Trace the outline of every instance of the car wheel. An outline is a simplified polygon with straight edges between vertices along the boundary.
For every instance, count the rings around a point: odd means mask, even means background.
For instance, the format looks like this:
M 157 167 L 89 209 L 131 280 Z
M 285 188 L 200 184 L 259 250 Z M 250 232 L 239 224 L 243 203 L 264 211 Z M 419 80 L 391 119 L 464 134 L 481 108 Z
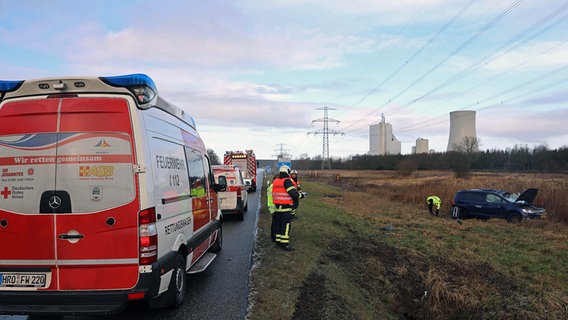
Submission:
M 509 213 L 507 217 L 507 221 L 511 223 L 520 223 L 522 220 L 522 215 L 516 212 L 511 212 L 513 213 Z
M 222 229 L 222 223 L 219 227 L 217 237 L 210 249 L 211 252 L 216 253 L 220 251 L 221 251 L 222 247 L 223 236 Z
M 182 254 L 178 253 L 175 258 L 175 265 L 171 282 L 170 290 L 173 290 L 174 297 L 172 305 L 173 308 L 177 308 L 181 306 L 185 300 L 186 288 L 186 281 L 185 260 Z
M 247 202 L 245 204 L 244 208 L 244 212 L 247 212 L 248 210 L 248 199 Z
M 459 207 L 455 207 L 451 210 L 457 210 L 457 212 L 454 218 L 454 215 L 452 215 L 453 220 L 454 219 L 466 219 L 468 216 L 468 212 L 463 208 Z

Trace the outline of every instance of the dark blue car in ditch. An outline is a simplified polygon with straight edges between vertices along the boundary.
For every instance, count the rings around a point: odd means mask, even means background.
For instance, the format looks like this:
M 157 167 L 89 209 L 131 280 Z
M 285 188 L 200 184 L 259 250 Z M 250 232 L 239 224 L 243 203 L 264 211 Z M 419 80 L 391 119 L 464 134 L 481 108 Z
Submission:
M 534 188 L 530 188 L 519 194 L 513 194 L 506 191 L 495 189 L 476 189 L 462 190 L 457 192 L 452 202 L 452 218 L 456 219 L 475 218 L 484 219 L 497 218 L 501 218 L 513 223 L 517 223 L 522 221 L 541 217 L 546 214 L 545 209 L 534 206 L 533 202 L 538 193 L 538 189 Z

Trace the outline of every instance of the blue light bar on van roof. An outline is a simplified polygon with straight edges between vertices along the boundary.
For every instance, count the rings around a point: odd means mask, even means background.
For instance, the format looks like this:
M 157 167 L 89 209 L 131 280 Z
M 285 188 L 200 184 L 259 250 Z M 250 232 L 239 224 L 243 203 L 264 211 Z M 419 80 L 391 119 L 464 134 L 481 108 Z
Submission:
M 18 89 L 23 83 L 25 81 L 12 81 L 0 80 L 0 93 L 2 93 L 14 91 Z
M 137 99 L 140 104 L 144 104 L 149 102 L 154 99 L 157 94 L 157 88 L 154 82 L 151 78 L 144 74 L 132 74 L 128 75 L 107 77 L 99 77 L 102 81 L 112 86 L 119 87 L 123 87 L 128 89 L 135 95 Z

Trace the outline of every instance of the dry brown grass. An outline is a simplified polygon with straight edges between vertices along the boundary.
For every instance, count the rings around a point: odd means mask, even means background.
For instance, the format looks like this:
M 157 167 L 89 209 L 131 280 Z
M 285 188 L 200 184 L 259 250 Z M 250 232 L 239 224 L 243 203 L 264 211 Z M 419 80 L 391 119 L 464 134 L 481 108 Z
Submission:
M 539 188 L 539 193 L 535 201 L 535 205 L 545 208 L 551 221 L 568 224 L 568 204 L 566 193 L 568 189 L 568 174 L 557 174 L 501 173 L 472 172 L 468 179 L 456 178 L 451 171 L 417 171 L 410 176 L 400 176 L 397 171 L 347 170 L 328 170 L 324 171 L 308 171 L 299 173 L 321 181 L 337 182 L 338 178 L 341 184 L 357 189 L 364 190 L 373 194 L 380 194 L 381 198 L 410 204 L 415 203 L 417 208 L 424 208 L 425 200 L 429 195 L 438 195 L 443 201 L 442 213 L 449 215 L 451 210 L 451 202 L 456 192 L 463 189 L 478 188 L 490 188 L 506 190 L 512 192 L 521 192 L 528 188 Z M 549 228 L 555 227 L 547 223 L 533 225 Z
M 543 316 L 550 319 L 563 319 L 567 314 L 568 297 L 566 287 L 568 279 L 553 260 L 567 262 L 568 242 L 568 229 L 566 217 L 566 202 L 560 194 L 568 185 L 568 175 L 494 174 L 480 173 L 471 175 L 470 179 L 456 179 L 451 173 L 437 172 L 420 172 L 411 177 L 401 177 L 394 172 L 360 171 L 335 171 L 323 173 L 312 173 L 310 178 L 341 186 L 344 190 L 341 197 L 329 197 L 324 201 L 348 212 L 353 216 L 377 226 L 393 225 L 395 232 L 386 233 L 398 248 L 410 248 L 406 254 L 408 263 L 392 267 L 390 271 L 400 279 L 410 275 L 420 278 L 426 291 L 424 297 L 414 298 L 428 306 L 428 314 L 435 318 L 451 318 L 462 310 L 469 310 L 475 314 L 483 314 L 482 318 L 511 319 L 520 317 L 524 319 L 539 319 Z M 449 219 L 451 200 L 457 190 L 479 187 L 502 189 L 518 193 L 527 188 L 536 187 L 540 191 L 535 204 L 545 207 L 551 215 L 550 219 L 532 221 L 515 226 L 501 219 L 487 221 L 469 220 L 461 224 Z M 434 220 L 427 212 L 425 198 L 431 194 L 438 194 L 445 200 L 442 213 L 446 216 Z M 501 299 L 508 296 L 512 304 L 502 309 L 493 307 L 486 311 L 487 305 L 493 305 L 491 297 Z
M 446 216 L 436 218 L 428 214 L 425 199 L 433 190 L 444 198 L 442 189 L 449 195 L 478 179 L 486 182 L 494 180 L 507 181 L 507 187 L 535 187 L 539 180 L 529 175 L 509 176 L 475 174 L 468 180 L 455 179 L 450 173 L 420 172 L 409 178 L 400 177 L 394 172 L 340 172 L 340 182 L 335 181 L 335 171 L 310 176 L 308 172 L 301 172 L 302 186 L 310 195 L 301 201 L 299 217 L 293 224 L 293 237 L 297 250 L 292 253 L 275 250 L 269 239 L 270 219 L 264 207 L 259 219 L 259 235 L 257 239 L 258 265 L 251 277 L 251 291 L 256 293 L 247 319 L 521 319 L 533 320 L 548 319 L 568 319 L 568 275 L 565 268 L 568 263 L 568 225 L 549 220 L 536 220 L 519 224 L 511 224 L 499 219 L 485 221 L 469 219 L 460 224 L 447 217 L 449 202 L 445 201 Z M 566 181 L 550 179 L 562 187 Z

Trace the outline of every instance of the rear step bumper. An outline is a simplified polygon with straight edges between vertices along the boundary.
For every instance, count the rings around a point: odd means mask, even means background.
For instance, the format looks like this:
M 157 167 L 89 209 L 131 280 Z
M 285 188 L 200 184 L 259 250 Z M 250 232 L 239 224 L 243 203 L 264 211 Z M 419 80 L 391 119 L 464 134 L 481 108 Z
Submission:
M 216 257 L 217 255 L 213 253 L 209 252 L 207 252 L 189 269 L 187 273 L 189 274 L 193 274 L 201 272 L 207 269 L 207 268 Z
M 154 262 L 152 266 L 152 272 L 148 273 L 141 273 L 137 285 L 133 289 L 90 291 L 85 290 L 69 291 L 49 291 L 45 290 L 31 291 L 20 291 L 4 290 L 0 291 L 0 314 L 5 315 L 107 315 L 118 313 L 124 310 L 130 302 L 144 300 L 149 300 L 153 297 L 157 296 L 159 288 L 159 281 L 151 281 L 154 279 L 159 279 L 159 274 L 160 266 L 158 262 Z M 136 298 L 129 299 L 132 294 Z
M 105 291 L 103 292 L 50 292 L 32 291 L 26 292 L 0 291 L 0 314 L 19 315 L 74 314 L 81 315 L 92 314 L 105 315 L 117 313 L 121 311 L 127 306 L 128 300 L 126 291 L 114 292 Z M 127 292 L 132 293 L 132 290 Z

